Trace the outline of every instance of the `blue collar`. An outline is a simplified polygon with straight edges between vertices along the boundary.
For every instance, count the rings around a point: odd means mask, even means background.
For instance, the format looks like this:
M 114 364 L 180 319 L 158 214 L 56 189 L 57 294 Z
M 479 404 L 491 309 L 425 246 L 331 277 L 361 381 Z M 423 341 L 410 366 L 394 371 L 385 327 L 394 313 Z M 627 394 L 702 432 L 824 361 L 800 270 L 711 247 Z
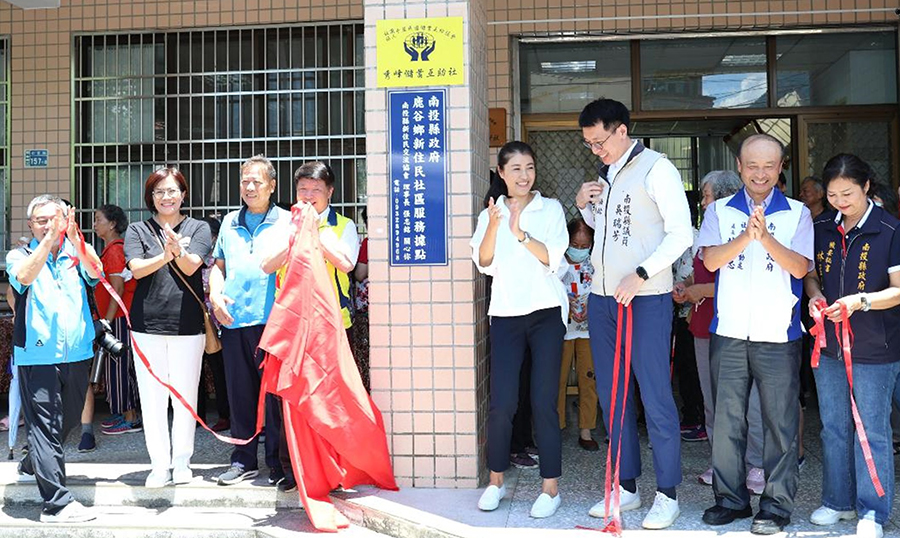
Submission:
M 776 212 L 790 210 L 790 205 L 783 193 L 778 189 L 774 187 L 770 195 L 771 199 L 765 209 L 765 215 L 770 215 Z M 732 196 L 731 200 L 727 204 L 727 206 L 738 210 L 745 214 L 749 217 L 750 211 L 747 202 L 747 198 L 746 187 L 743 187 L 739 192 Z
M 238 227 L 242 227 L 249 230 L 246 223 L 246 214 L 248 210 L 248 206 L 243 205 L 239 211 L 238 216 L 232 223 L 232 227 L 236 228 Z M 272 223 L 276 222 L 278 218 L 277 211 L 277 207 L 274 202 L 270 202 L 269 207 L 261 224 L 264 223 Z

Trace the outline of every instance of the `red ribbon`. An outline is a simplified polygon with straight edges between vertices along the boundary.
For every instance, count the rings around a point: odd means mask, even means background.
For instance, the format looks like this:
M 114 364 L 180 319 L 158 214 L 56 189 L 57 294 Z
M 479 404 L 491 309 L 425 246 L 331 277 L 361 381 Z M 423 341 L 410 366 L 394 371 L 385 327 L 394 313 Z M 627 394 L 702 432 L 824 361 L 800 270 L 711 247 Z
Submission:
M 809 333 L 816 338 L 813 347 L 811 355 L 811 364 L 812 368 L 818 368 L 820 360 L 821 350 L 827 346 L 824 324 L 824 320 L 823 311 L 828 307 L 827 302 L 823 299 L 819 299 L 814 303 L 817 308 L 817 312 L 813 314 L 815 324 Z
M 104 278 L 101 264 L 92 263 L 92 267 L 97 274 L 100 282 L 115 301 L 124 314 L 128 325 L 132 348 L 154 379 L 169 390 L 170 392 L 202 427 L 211 433 L 218 439 L 224 442 L 236 445 L 245 445 L 260 433 L 264 422 L 265 412 L 265 396 L 267 392 L 267 385 L 264 375 L 257 407 L 257 421 L 255 433 L 248 439 L 237 439 L 217 433 L 200 417 L 195 410 L 176 389 L 158 377 L 151 367 L 148 360 L 134 338 L 129 312 L 121 298 L 108 281 Z M 86 244 L 80 228 L 76 226 L 76 231 L 78 238 L 80 250 L 86 253 Z M 73 258 L 73 267 L 79 263 L 78 258 Z M 259 368 L 265 367 L 263 362 Z M 90 294 L 90 289 L 85 291 Z
M 620 514 L 620 469 L 622 438 L 627 400 L 631 375 L 632 331 L 633 312 L 630 305 L 626 307 L 618 303 L 616 346 L 614 360 L 613 375 L 609 416 L 610 429 L 612 429 L 616 414 L 619 376 L 622 354 L 623 310 L 626 318 L 625 328 L 624 377 L 624 381 L 618 433 L 616 443 L 616 459 L 614 468 L 611 461 L 613 448 L 612 438 L 608 448 L 606 462 L 605 487 L 606 496 L 604 503 L 604 527 L 599 531 L 612 534 L 619 538 L 622 534 L 622 526 Z M 578 526 L 577 528 L 596 530 L 591 528 Z M 610 517 L 610 509 L 612 505 L 612 514 Z
M 856 404 L 853 389 L 852 357 L 853 335 L 847 307 L 844 303 L 838 303 L 840 307 L 840 320 L 835 323 L 835 333 L 837 340 L 841 345 L 844 365 L 848 382 L 852 414 L 856 431 L 869 475 L 878 496 L 883 497 L 885 493 L 879 478 L 863 423 Z M 820 298 L 815 304 L 818 310 L 814 316 L 815 324 L 810 333 L 815 335 L 816 339 L 811 359 L 812 368 L 818 368 L 821 348 L 826 347 L 823 311 L 828 307 L 827 302 Z

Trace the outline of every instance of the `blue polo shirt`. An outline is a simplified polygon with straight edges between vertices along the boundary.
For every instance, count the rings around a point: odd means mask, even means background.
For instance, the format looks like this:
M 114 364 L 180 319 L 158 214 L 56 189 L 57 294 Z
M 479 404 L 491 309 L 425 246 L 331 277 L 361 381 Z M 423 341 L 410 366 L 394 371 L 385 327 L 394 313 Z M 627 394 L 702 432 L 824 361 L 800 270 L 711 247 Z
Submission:
M 73 267 L 74 246 L 66 239 L 56 258 L 51 253 L 36 279 L 29 286 L 19 282 L 17 275 L 22 263 L 40 244 L 33 238 L 28 247 L 21 247 L 10 251 L 6 258 L 9 281 L 14 291 L 16 307 L 13 342 L 15 364 L 22 366 L 49 365 L 85 361 L 93 356 L 94 329 L 84 283 L 94 287 L 98 281 L 87 274 L 82 262 Z
M 248 226 L 246 207 L 228 214 L 224 217 L 213 253 L 214 258 L 225 261 L 225 283 L 223 293 L 235 302 L 226 307 L 234 320 L 232 324 L 222 326 L 232 329 L 265 324 L 271 311 L 275 295 L 275 274 L 265 274 L 260 267 L 263 260 L 271 251 L 272 245 L 277 243 L 277 237 L 280 228 L 289 224 L 290 213 L 272 204 L 262 220 L 257 226 Z

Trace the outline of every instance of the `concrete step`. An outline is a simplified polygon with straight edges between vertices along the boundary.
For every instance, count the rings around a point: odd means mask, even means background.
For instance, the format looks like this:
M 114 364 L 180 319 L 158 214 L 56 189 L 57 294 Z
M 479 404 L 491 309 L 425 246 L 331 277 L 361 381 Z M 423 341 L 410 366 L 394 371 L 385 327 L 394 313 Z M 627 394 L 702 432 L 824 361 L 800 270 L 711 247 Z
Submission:
M 159 509 L 136 507 L 90 507 L 97 515 L 97 519 L 86 523 L 67 525 L 39 523 L 39 508 L 19 506 L 4 506 L 0 516 L 0 537 L 31 538 L 59 537 L 78 538 L 200 538 L 208 537 L 225 538 L 283 538 L 320 535 L 310 524 L 301 511 L 255 508 L 225 509 L 178 507 Z M 371 530 L 354 525 L 342 531 L 341 536 L 349 538 L 384 538 Z
M 155 489 L 142 487 L 150 469 L 149 465 L 138 464 L 71 463 L 66 466 L 68 487 L 76 498 L 85 504 L 107 506 L 133 506 L 153 508 L 182 506 L 187 507 L 300 508 L 299 496 L 295 493 L 283 493 L 267 483 L 267 470 L 254 479 L 230 486 L 217 486 L 216 477 L 226 469 L 220 465 L 192 465 L 195 476 L 191 483 Z M 0 486 L 4 506 L 38 504 L 41 500 L 34 482 L 20 482 L 16 462 L 2 462 L 0 466 Z

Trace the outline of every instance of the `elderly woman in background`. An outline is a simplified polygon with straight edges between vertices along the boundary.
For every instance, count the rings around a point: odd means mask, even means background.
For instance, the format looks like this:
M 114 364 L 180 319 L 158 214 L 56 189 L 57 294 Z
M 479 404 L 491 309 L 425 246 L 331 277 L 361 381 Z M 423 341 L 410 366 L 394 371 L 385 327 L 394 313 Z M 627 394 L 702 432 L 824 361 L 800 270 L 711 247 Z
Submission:
M 144 202 L 153 215 L 148 221 L 132 223 L 127 230 L 125 240 L 125 256 L 129 267 L 137 281 L 131 314 L 133 342 L 143 353 L 157 377 L 177 390 L 192 407 L 196 406 L 201 363 L 205 342 L 205 332 L 203 310 L 198 299 L 205 295 L 200 270 L 212 247 L 209 224 L 181 214 L 181 208 L 188 191 L 186 180 L 180 171 L 175 167 L 160 169 L 150 174 L 145 184 Z M 171 435 L 171 454 L 168 420 L 169 390 L 153 378 L 141 359 L 135 358 L 135 364 L 144 422 L 145 439 L 151 462 L 151 470 L 144 487 L 159 488 L 173 482 L 177 484 L 190 482 L 193 476 L 189 465 L 194 447 L 195 420 L 181 404 L 173 401 L 174 414 Z
M 708 442 L 712 444 L 715 414 L 709 353 L 710 339 L 710 326 L 713 316 L 713 299 L 715 288 L 715 274 L 708 271 L 699 256 L 699 250 L 694 246 L 693 251 L 693 262 L 694 270 L 692 278 L 676 284 L 673 294 L 674 301 L 681 304 L 688 303 L 693 304 L 694 310 L 690 318 L 689 329 L 694 338 L 695 353 L 704 405 L 705 420 Z M 762 428 L 759 395 L 754 384 L 751 393 L 748 414 L 749 437 L 745 459 L 748 467 L 747 487 L 756 494 L 760 494 L 765 484 L 762 468 Z M 741 189 L 743 185 L 737 174 L 732 171 L 711 171 L 700 182 L 702 212 L 716 200 L 732 195 Z M 701 483 L 707 485 L 712 485 L 712 468 L 710 467 L 697 478 Z
M 104 362 L 107 400 L 113 417 L 102 423 L 103 434 L 112 435 L 141 432 L 142 424 L 137 414 L 138 401 L 137 388 L 130 344 L 130 334 L 125 314 L 104 286 L 96 286 L 95 291 L 97 314 L 109 322 L 114 337 L 125 344 L 122 357 L 106 356 Z M 124 241 L 122 237 L 130 223 L 123 209 L 117 205 L 107 204 L 97 209 L 94 216 L 93 230 L 104 243 L 101 260 L 108 281 L 126 307 L 130 310 L 136 284 L 125 264 Z M 96 445 L 92 427 L 94 412 L 93 384 L 88 390 L 82 415 L 82 436 L 78 449 L 80 453 L 94 450 Z

